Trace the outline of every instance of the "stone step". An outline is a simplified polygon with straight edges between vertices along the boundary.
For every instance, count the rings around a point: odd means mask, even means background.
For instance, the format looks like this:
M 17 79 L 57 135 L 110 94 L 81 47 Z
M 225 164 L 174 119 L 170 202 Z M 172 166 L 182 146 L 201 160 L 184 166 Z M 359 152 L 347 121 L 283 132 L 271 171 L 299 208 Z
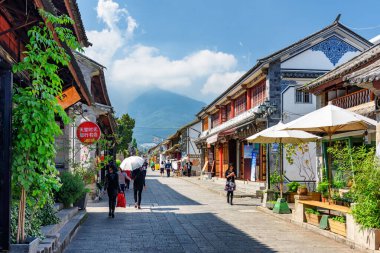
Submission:
M 81 210 L 83 211 L 80 211 L 69 221 L 60 229 L 59 234 L 58 241 L 58 245 L 57 249 L 52 252 L 57 253 L 62 253 L 64 250 L 69 244 L 71 240 L 74 236 L 76 234 L 77 230 L 82 223 L 84 222 L 87 217 L 87 213 L 85 210 Z
M 76 207 L 72 207 L 74 208 L 64 209 L 60 210 L 56 215 L 60 220 L 61 221 L 57 224 L 50 225 L 42 227 L 41 230 L 41 231 L 45 237 L 48 237 L 57 233 L 70 219 L 78 213 L 78 208 Z

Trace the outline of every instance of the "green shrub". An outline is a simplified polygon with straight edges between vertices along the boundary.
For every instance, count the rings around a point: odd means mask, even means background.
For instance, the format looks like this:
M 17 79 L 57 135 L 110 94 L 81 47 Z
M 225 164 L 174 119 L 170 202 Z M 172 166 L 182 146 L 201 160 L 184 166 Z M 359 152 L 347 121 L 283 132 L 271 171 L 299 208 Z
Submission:
M 42 234 L 40 229 L 42 224 L 41 220 L 39 220 L 35 212 L 36 210 L 35 208 L 30 206 L 31 205 L 27 205 L 25 211 L 25 234 L 30 237 L 42 237 Z M 18 219 L 18 217 L 19 205 L 17 200 L 13 200 L 11 204 L 11 218 L 10 222 L 11 232 L 11 243 L 16 243 L 17 239 Z
M 332 218 L 332 220 L 337 221 L 341 223 L 346 223 L 346 220 L 344 216 L 336 216 Z
M 60 221 L 60 220 L 56 215 L 57 212 L 54 207 L 54 203 L 51 201 L 50 200 L 43 208 L 39 208 L 36 214 L 36 218 L 40 220 L 41 224 L 41 226 L 45 226 L 59 223 Z
M 314 209 L 310 208 L 306 208 L 305 211 L 305 213 L 310 214 L 321 215 L 320 212 Z
M 86 192 L 84 183 L 79 175 L 70 173 L 71 172 L 63 172 L 60 176 L 62 185 L 58 193 L 57 194 L 57 199 L 58 201 L 63 203 L 65 207 L 68 207 L 82 197 L 85 192 Z
M 294 182 L 291 182 L 287 184 L 288 190 L 290 192 L 297 192 L 297 190 L 300 185 L 300 183 L 296 182 L 292 181 Z

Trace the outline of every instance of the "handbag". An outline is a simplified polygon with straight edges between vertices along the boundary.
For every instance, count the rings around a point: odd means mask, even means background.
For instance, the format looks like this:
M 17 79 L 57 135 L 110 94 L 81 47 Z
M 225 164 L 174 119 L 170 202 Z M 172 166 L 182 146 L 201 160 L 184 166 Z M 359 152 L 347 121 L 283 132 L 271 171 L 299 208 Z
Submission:
M 117 207 L 121 207 L 126 208 L 126 199 L 124 193 L 118 193 L 117 198 Z

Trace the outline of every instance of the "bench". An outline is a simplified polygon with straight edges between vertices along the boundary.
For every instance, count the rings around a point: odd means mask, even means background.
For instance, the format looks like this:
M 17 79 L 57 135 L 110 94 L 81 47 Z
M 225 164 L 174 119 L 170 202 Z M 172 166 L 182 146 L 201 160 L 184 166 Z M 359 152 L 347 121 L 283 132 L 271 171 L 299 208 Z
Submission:
M 300 200 L 299 199 L 298 204 L 301 204 L 309 206 L 319 207 L 324 209 L 337 211 L 343 213 L 351 213 L 351 209 L 349 207 L 332 204 L 326 203 L 328 202 L 323 202 L 308 200 Z
M 298 222 L 304 222 L 305 218 L 305 214 L 306 208 L 315 207 L 323 208 L 324 209 L 329 210 L 329 215 L 331 211 L 331 210 L 339 212 L 346 214 L 350 214 L 352 210 L 348 207 L 331 204 L 325 202 L 313 201 L 314 200 L 301 199 L 302 196 L 300 196 L 296 195 L 295 200 L 295 209 L 293 215 L 293 219 Z

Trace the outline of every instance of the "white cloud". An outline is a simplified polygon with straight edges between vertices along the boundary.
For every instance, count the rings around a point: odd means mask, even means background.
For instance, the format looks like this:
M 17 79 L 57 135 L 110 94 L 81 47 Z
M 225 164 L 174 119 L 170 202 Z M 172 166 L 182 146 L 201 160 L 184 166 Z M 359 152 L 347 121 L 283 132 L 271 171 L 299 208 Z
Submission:
M 234 56 L 228 54 L 206 50 L 202 50 L 178 60 L 172 60 L 160 54 L 158 49 L 137 44 L 125 58 L 115 61 L 111 69 L 112 81 L 124 87 L 134 87 L 138 86 L 149 87 L 157 87 L 165 89 L 179 88 L 189 86 L 195 81 L 201 78 L 205 78 L 210 75 L 216 72 L 222 72 L 227 71 L 236 66 L 236 60 Z
M 236 72 L 237 60 L 234 55 L 214 50 L 200 50 L 184 56 L 179 59 L 173 59 L 162 54 L 158 48 L 139 44 L 134 44 L 132 40 L 134 34 L 139 27 L 138 23 L 129 13 L 127 9 L 122 7 L 114 0 L 98 0 L 97 11 L 97 17 L 106 26 L 100 30 L 87 31 L 88 38 L 94 45 L 86 50 L 86 55 L 106 66 L 108 70 L 106 78 L 110 96 L 115 98 L 122 94 L 127 94 L 127 99 L 132 100 L 133 96 L 144 90 L 156 87 L 169 90 L 175 90 L 179 93 L 198 99 L 209 100 L 209 97 L 220 93 L 241 75 L 241 72 Z M 116 110 L 124 110 L 120 108 Z
M 224 91 L 236 81 L 244 74 L 244 72 L 240 72 L 239 71 L 235 72 L 217 73 L 216 73 L 209 76 L 206 82 L 201 90 L 202 94 L 211 94 L 216 95 L 221 93 Z

